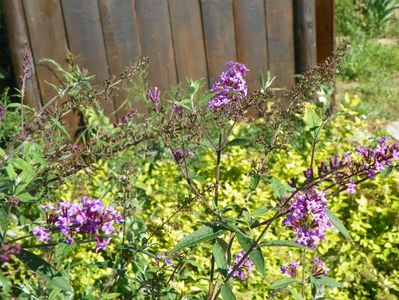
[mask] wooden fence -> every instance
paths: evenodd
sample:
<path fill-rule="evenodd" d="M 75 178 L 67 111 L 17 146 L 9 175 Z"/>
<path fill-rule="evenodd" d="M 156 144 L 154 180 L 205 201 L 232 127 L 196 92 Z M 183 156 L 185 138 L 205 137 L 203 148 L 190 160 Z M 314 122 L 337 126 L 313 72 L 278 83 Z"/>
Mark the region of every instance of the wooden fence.
<path fill-rule="evenodd" d="M 183 81 L 187 77 L 197 79 L 202 77 L 209 83 L 214 81 L 223 68 L 226 61 L 235 60 L 245 63 L 251 70 L 248 76 L 250 88 L 256 86 L 259 69 L 269 70 L 277 76 L 277 86 L 290 86 L 293 82 L 295 73 L 307 69 L 328 55 L 333 50 L 334 32 L 333 22 L 334 0 L 64 0 L 3 0 L 15 75 L 21 75 L 23 53 L 25 49 L 31 50 L 35 66 L 33 75 L 28 83 L 27 103 L 38 108 L 54 95 L 54 90 L 46 82 L 58 82 L 53 73 L 39 63 L 42 58 L 50 58 L 65 66 L 68 49 L 76 56 L 78 64 L 96 76 L 94 80 L 98 83 L 111 74 L 116 74 L 144 54 L 150 58 L 149 83 L 161 88 Z M 119 107 L 124 99 L 115 99 L 114 103 L 105 104 L 105 112 L 109 114 Z"/>

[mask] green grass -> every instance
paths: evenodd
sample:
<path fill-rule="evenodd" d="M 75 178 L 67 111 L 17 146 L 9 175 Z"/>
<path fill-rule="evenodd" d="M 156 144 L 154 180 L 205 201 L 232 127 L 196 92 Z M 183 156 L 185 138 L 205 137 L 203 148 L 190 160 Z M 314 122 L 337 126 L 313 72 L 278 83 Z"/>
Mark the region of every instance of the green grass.
<path fill-rule="evenodd" d="M 363 100 L 359 106 L 359 112 L 371 119 L 380 118 L 388 120 L 392 120 L 399 119 L 399 39 L 377 40 L 355 39 L 351 42 L 351 46 L 340 72 L 339 79 L 337 85 L 339 99 L 346 92 L 357 95 Z"/>

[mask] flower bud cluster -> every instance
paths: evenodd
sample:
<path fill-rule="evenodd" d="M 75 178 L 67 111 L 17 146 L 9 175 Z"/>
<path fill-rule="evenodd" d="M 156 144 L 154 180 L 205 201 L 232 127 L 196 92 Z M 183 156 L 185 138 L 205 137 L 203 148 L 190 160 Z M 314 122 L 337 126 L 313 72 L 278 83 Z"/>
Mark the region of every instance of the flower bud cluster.
<path fill-rule="evenodd" d="M 111 240 L 110 235 L 115 233 L 114 224 L 124 222 L 121 214 L 116 211 L 111 207 L 104 206 L 102 202 L 95 199 L 91 200 L 84 196 L 80 203 L 66 202 L 58 202 L 54 208 L 51 204 L 41 206 L 46 212 L 47 225 L 51 228 L 53 226 L 63 234 L 68 244 L 74 243 L 75 234 L 87 234 L 93 237 L 96 241 L 97 245 L 96 252 L 100 250 L 104 250 Z M 32 233 L 41 241 L 46 242 L 51 239 L 50 235 L 52 231 L 47 228 L 36 227 Z M 107 238 L 100 237 L 101 235 L 109 236 Z"/>
<path fill-rule="evenodd" d="M 247 96 L 248 91 L 248 87 L 246 81 L 244 77 L 248 70 L 245 65 L 237 62 L 230 61 L 225 64 L 229 68 L 223 72 L 222 72 L 218 80 L 212 85 L 211 92 L 215 93 L 215 95 L 208 104 L 208 108 L 215 109 L 223 108 L 228 103 L 240 100 Z"/>

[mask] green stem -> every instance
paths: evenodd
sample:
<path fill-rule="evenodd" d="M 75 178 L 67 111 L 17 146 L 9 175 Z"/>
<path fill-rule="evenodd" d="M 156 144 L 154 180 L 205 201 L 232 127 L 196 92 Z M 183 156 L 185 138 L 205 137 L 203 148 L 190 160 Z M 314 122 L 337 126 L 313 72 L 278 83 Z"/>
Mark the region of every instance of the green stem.
<path fill-rule="evenodd" d="M 302 267 L 301 284 L 301 295 L 303 300 L 306 298 L 304 298 L 305 294 L 305 277 L 306 259 L 306 249 L 303 249 L 302 252 Z"/>

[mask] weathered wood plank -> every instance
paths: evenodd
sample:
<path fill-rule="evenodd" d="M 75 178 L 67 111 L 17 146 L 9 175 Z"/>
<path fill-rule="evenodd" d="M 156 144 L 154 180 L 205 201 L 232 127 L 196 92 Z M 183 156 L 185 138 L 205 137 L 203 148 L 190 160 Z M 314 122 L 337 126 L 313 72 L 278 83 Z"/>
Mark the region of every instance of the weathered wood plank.
<path fill-rule="evenodd" d="M 335 0 L 316 0 L 316 30 L 317 52 L 317 63 L 322 63 L 332 54 L 335 47 Z"/>
<path fill-rule="evenodd" d="M 62 0 L 62 6 L 64 14 L 65 25 L 70 48 L 72 52 L 76 57 L 77 63 L 82 67 L 87 69 L 89 73 L 95 75 L 94 82 L 98 84 L 109 76 L 106 53 L 100 19 L 98 4 L 97 0 Z M 106 115 L 111 115 L 115 109 L 113 99 L 101 103 Z"/>
<path fill-rule="evenodd" d="M 50 0 L 46 1 L 38 0 L 24 0 L 24 6 L 27 24 L 29 32 L 33 55 L 37 69 L 37 75 L 43 102 L 46 103 L 57 94 L 54 88 L 47 84 L 46 81 L 55 84 L 59 83 L 56 73 L 44 65 L 38 63 L 45 58 L 52 59 L 65 68 L 67 65 L 66 58 L 68 50 L 67 38 L 65 33 L 61 7 L 58 0 Z M 75 112 L 71 112 L 64 117 L 63 122 L 70 133 L 75 133 L 79 122 L 79 117 Z"/>
<path fill-rule="evenodd" d="M 8 34 L 8 41 L 10 48 L 12 62 L 14 73 L 17 79 L 19 88 L 21 84 L 19 78 L 23 73 L 23 58 L 25 49 L 32 52 L 25 20 L 25 18 L 22 0 L 3 0 L 3 10 L 6 21 L 6 25 Z M 32 69 L 31 76 L 26 83 L 26 87 L 24 103 L 37 109 L 41 107 L 41 98 L 34 63 L 32 60 Z"/>
<path fill-rule="evenodd" d="M 106 52 L 110 75 L 116 75 L 121 73 L 125 67 L 132 64 L 140 57 L 142 52 L 138 34 L 136 15 L 133 2 L 129 1 L 111 0 L 99 0 L 99 5 Z M 133 103 L 127 102 L 127 93 L 122 89 L 114 98 L 115 106 L 118 118 L 123 116 L 130 108 Z"/>
<path fill-rule="evenodd" d="M 267 40 L 264 0 L 236 0 L 233 2 L 234 6 L 235 28 L 237 43 L 237 51 L 238 61 L 245 63 L 250 70 L 247 76 L 247 79 L 250 89 L 254 89 L 259 87 L 258 74 L 259 70 L 268 71 L 268 65 Z"/>
<path fill-rule="evenodd" d="M 198 0 L 187 0 L 183 1 L 179 0 L 169 0 L 169 8 L 172 27 L 173 43 L 175 54 L 178 82 L 184 82 L 186 77 L 195 79 L 204 78 L 206 79 L 207 75 L 206 61 L 202 28 L 201 21 L 201 14 L 199 2 Z"/>
<path fill-rule="evenodd" d="M 159 88 L 163 89 L 169 85 L 177 83 L 177 79 L 175 63 L 170 20 L 167 1 L 151 0 L 136 0 L 135 3 L 138 23 L 140 28 L 139 33 L 143 54 L 149 57 L 149 81 L 150 85 L 158 86 Z"/>
<path fill-rule="evenodd" d="M 289 87 L 294 83 L 295 65 L 294 25 L 293 5 L 292 0 L 281 0 L 277 1 L 273 0 L 265 0 L 267 31 L 268 48 L 269 64 L 269 68 L 272 74 L 277 77 L 274 84 L 279 87 Z"/>
<path fill-rule="evenodd" d="M 225 62 L 231 60 L 237 60 L 233 10 L 232 0 L 201 0 L 202 17 L 207 59 L 209 80 L 211 84 L 215 81 L 224 67 Z"/>
<path fill-rule="evenodd" d="M 316 17 L 315 0 L 296 0 L 294 3 L 294 20 L 296 52 L 295 51 L 296 65 L 296 72 L 301 73 L 316 66 L 317 59 L 316 36 Z"/>

